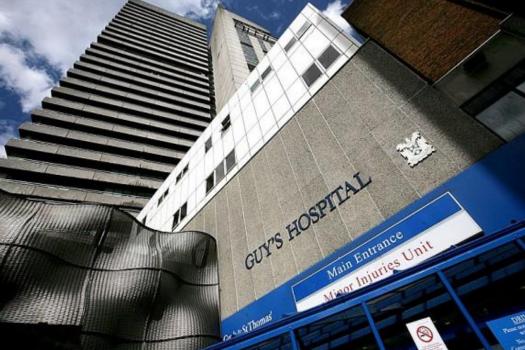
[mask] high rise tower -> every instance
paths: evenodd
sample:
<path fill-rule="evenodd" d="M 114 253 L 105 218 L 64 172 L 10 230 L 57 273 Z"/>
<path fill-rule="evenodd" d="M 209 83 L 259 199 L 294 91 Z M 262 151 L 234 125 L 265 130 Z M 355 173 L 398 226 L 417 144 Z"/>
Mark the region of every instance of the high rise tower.
<path fill-rule="evenodd" d="M 94 202 L 115 205 L 133 211 L 140 210 L 208 124 L 211 118 L 210 85 L 206 26 L 138 0 L 130 0 L 119 12 L 52 91 L 50 97 L 43 100 L 41 109 L 34 110 L 31 114 L 32 121 L 20 125 L 20 139 L 12 139 L 5 145 L 8 158 L 0 161 L 0 188 L 12 192 L 55 199 L 63 199 L 76 202 Z"/>
<path fill-rule="evenodd" d="M 216 12 L 210 43 L 214 75 L 216 107 L 218 112 L 223 107 L 228 100 L 242 84 L 246 79 L 250 73 L 262 59 L 273 45 L 276 40 L 267 29 L 225 9 L 222 5 L 219 5 Z"/>

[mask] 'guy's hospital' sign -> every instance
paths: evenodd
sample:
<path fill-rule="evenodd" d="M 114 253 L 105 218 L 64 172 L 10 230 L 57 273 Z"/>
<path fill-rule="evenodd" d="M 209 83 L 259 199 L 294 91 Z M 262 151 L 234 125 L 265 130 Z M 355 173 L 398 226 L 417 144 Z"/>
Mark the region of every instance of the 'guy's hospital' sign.
<path fill-rule="evenodd" d="M 285 242 L 291 242 L 296 237 L 320 221 L 330 212 L 334 210 L 371 183 L 371 178 L 363 179 L 358 171 L 351 180 L 347 180 L 329 193 L 318 202 L 285 227 L 286 234 L 282 235 L 279 231 L 245 257 L 245 267 L 249 270 L 253 268 L 277 250 L 281 249 Z"/>

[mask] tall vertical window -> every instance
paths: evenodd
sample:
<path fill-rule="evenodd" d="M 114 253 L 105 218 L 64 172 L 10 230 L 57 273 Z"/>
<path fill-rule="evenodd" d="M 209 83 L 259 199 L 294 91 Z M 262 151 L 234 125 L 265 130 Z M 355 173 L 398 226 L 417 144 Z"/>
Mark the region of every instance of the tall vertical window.
<path fill-rule="evenodd" d="M 254 49 L 248 33 L 248 28 L 241 23 L 236 21 L 236 27 L 237 33 L 239 37 L 241 45 L 248 67 L 251 71 L 259 62 Z"/>
<path fill-rule="evenodd" d="M 172 231 L 176 228 L 179 223 L 186 217 L 187 213 L 187 203 L 184 203 L 175 213 L 173 216 L 172 227 Z"/>

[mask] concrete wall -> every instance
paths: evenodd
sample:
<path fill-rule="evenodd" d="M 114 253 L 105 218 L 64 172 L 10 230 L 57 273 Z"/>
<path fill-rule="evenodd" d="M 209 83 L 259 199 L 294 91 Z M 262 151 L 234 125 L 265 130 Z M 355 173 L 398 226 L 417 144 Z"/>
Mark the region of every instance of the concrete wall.
<path fill-rule="evenodd" d="M 207 205 L 184 229 L 206 231 L 217 238 L 218 243 L 221 307 L 221 318 L 227 317 L 326 256 L 445 181 L 500 145 L 500 141 L 469 116 L 457 109 L 436 90 L 372 42 L 367 42 L 358 52 Z M 363 179 L 371 177 L 372 183 L 300 235 L 285 244 L 249 271 L 245 266 L 245 257 L 277 232 L 287 236 L 285 227 L 335 188 L 353 177 L 359 171 Z M 396 145 L 417 130 L 437 149 L 431 156 L 412 169 L 396 150 Z"/>
<path fill-rule="evenodd" d="M 233 19 L 229 12 L 222 7 L 218 7 L 215 17 L 211 39 L 211 49 L 214 74 L 216 107 L 219 112 L 233 94 L 246 79 L 250 72 L 247 66 Z"/>

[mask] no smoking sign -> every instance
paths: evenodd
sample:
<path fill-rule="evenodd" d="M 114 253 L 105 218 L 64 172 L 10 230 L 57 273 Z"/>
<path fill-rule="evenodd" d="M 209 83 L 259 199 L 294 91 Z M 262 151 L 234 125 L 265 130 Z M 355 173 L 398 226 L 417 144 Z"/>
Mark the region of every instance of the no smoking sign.
<path fill-rule="evenodd" d="M 412 338 L 413 339 L 418 350 L 448 350 L 439 333 L 435 326 L 430 317 L 428 317 L 406 324 L 406 325 Z"/>

